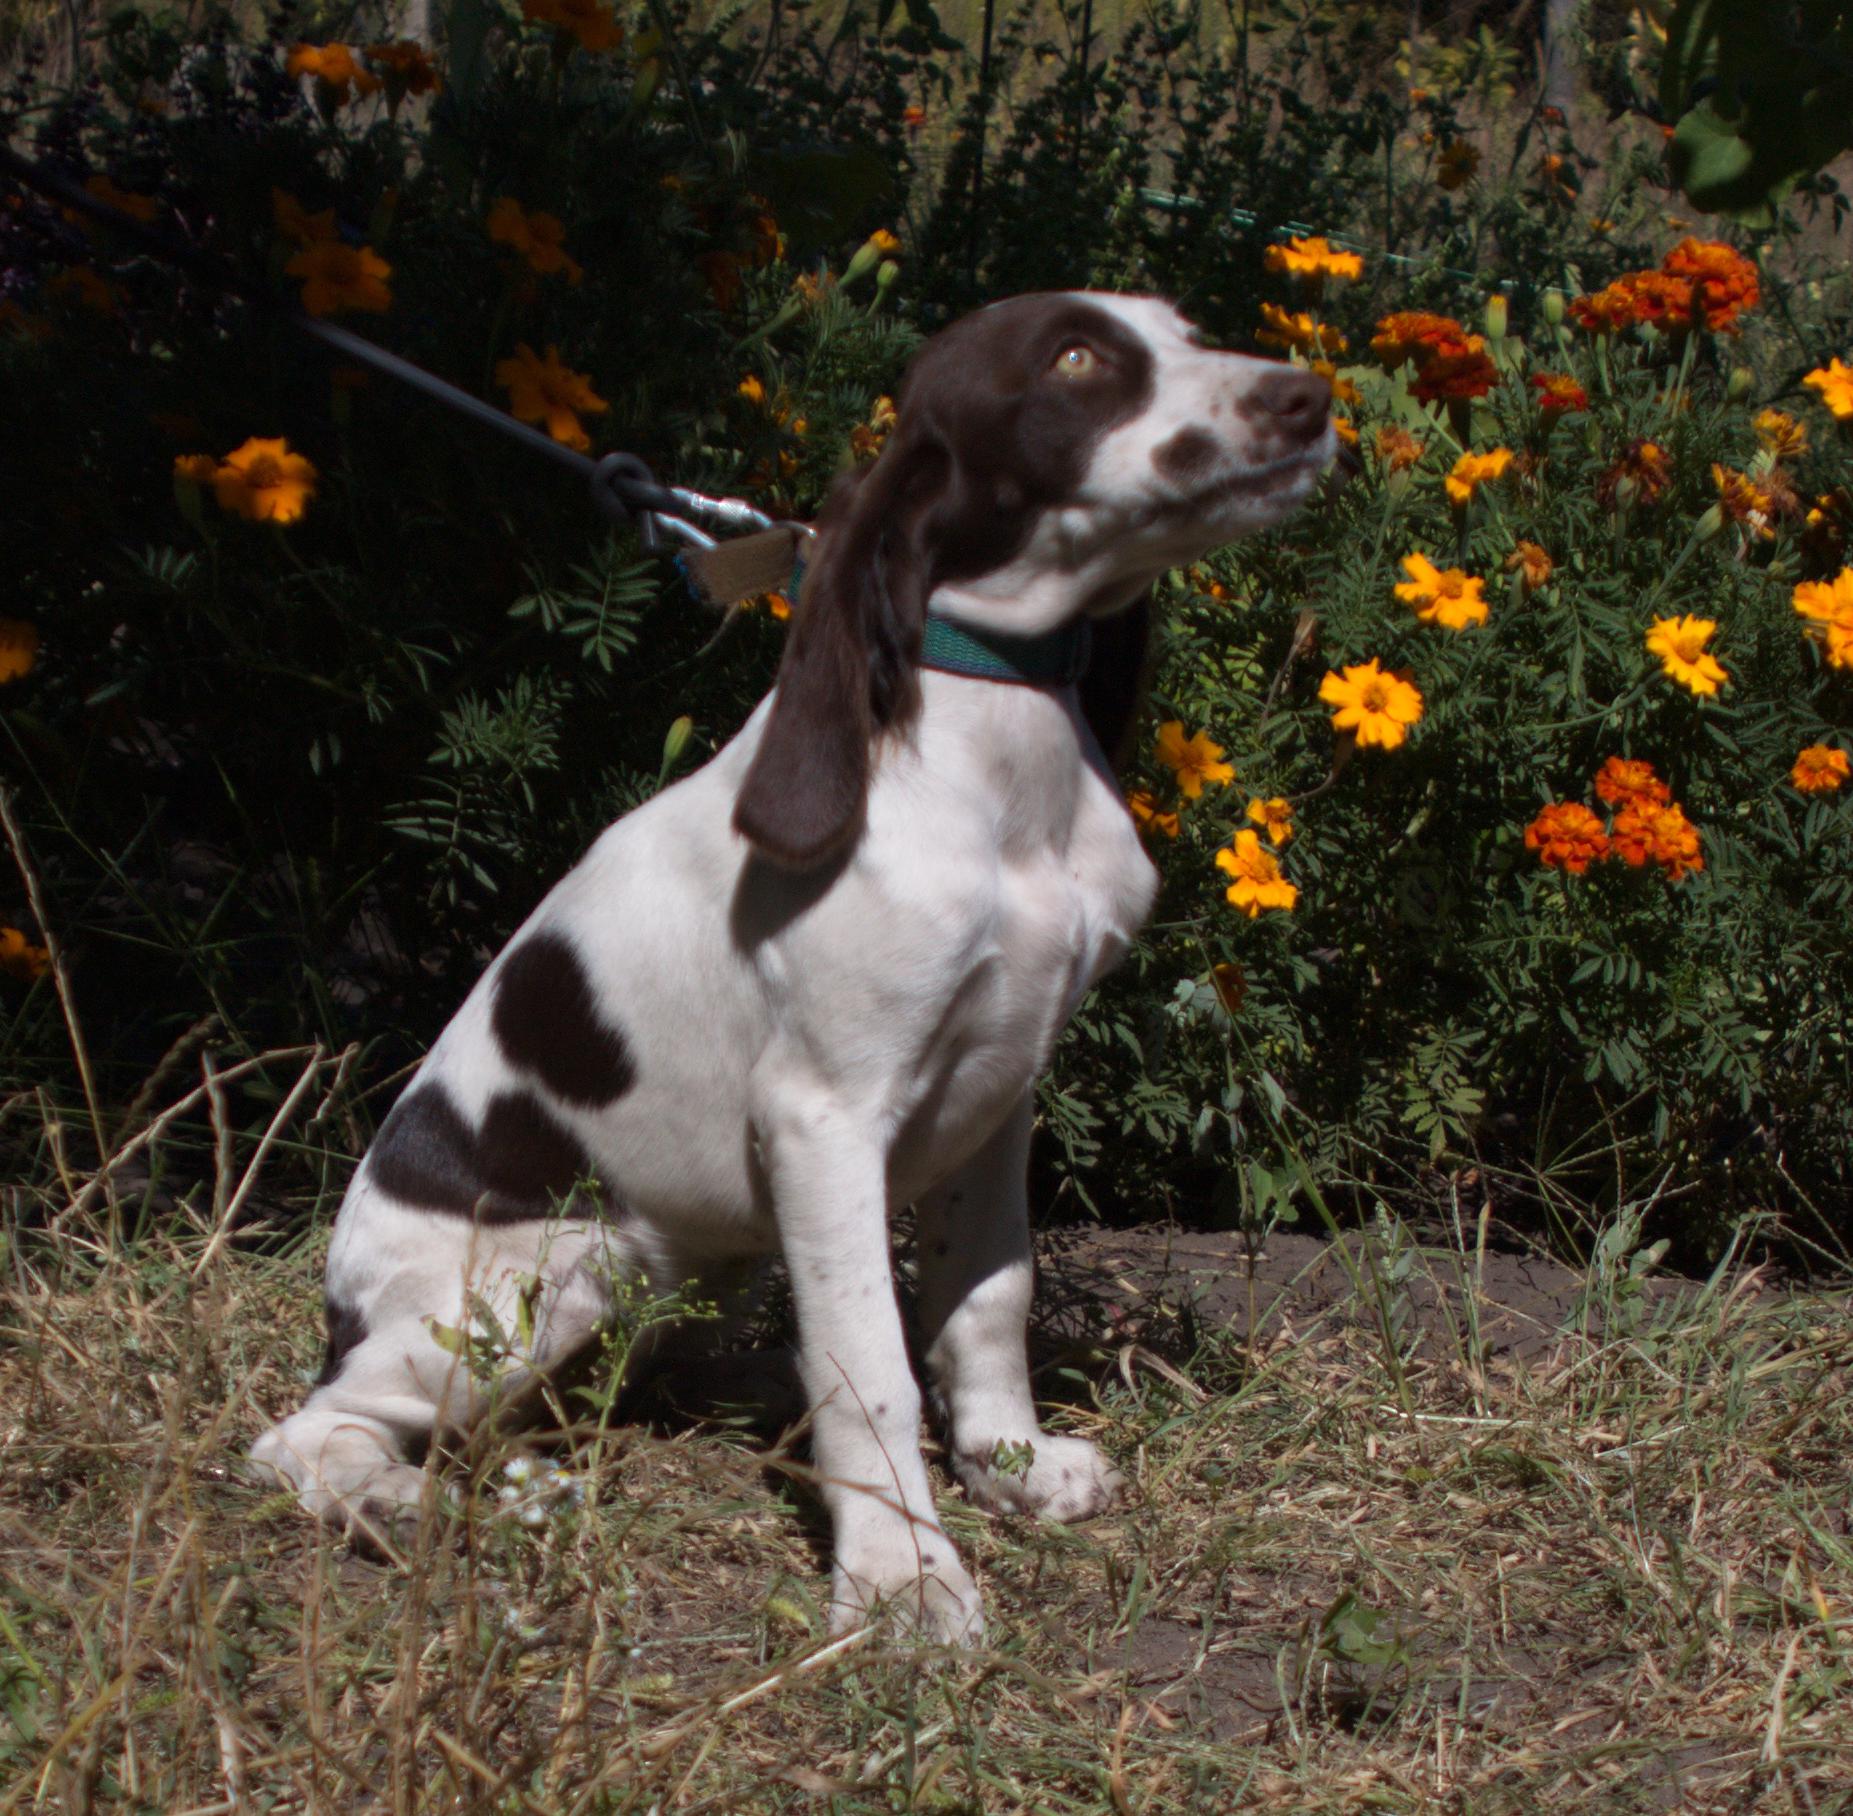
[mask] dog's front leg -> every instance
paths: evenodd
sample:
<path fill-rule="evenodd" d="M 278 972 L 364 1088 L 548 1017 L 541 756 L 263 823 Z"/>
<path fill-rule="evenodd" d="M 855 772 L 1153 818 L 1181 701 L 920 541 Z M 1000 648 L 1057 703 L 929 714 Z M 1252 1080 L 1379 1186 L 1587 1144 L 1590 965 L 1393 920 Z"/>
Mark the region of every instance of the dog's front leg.
<path fill-rule="evenodd" d="M 974 1158 L 917 1205 L 920 1308 L 928 1365 L 948 1418 L 953 1465 L 973 1502 L 998 1511 L 1027 1512 L 1062 1521 L 1082 1519 L 1105 1509 L 1118 1495 L 1124 1479 L 1089 1440 L 1044 1432 L 1035 1412 L 1028 1373 L 1026 1339 L 1033 1273 L 1027 1209 L 1027 1167 L 1034 1106 L 1027 1096 Z"/>
<path fill-rule="evenodd" d="M 758 1095 L 755 1126 L 795 1300 L 804 1384 L 813 1412 L 814 1454 L 833 1530 L 832 1626 L 841 1631 L 886 1608 L 926 1639 L 971 1644 L 983 1635 L 978 1593 L 938 1520 L 919 1446 L 920 1393 L 908 1362 L 890 1263 L 885 1146 L 879 1120 L 787 1075 Z"/>

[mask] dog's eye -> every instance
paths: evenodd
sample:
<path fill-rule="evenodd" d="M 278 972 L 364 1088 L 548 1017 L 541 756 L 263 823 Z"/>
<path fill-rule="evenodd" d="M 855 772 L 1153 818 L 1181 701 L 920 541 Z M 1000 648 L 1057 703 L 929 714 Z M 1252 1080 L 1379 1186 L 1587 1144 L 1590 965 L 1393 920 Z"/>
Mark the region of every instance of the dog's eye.
<path fill-rule="evenodd" d="M 1081 378 L 1089 376 L 1095 372 L 1099 364 L 1098 358 L 1091 348 L 1082 343 L 1071 343 L 1059 352 L 1051 368 L 1052 374 L 1065 378 Z"/>

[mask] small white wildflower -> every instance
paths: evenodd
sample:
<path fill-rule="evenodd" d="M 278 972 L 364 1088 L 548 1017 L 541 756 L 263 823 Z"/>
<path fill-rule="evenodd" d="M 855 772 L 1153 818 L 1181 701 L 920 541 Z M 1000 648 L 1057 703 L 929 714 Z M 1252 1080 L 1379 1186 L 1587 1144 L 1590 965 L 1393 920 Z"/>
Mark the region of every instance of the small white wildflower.
<path fill-rule="evenodd" d="M 512 1505 L 522 1498 L 522 1490 L 514 1484 L 505 1484 L 498 1491 L 498 1499 L 504 1507 Z"/>
<path fill-rule="evenodd" d="M 545 1524 L 548 1516 L 545 1507 L 538 1503 L 530 1501 L 520 1507 L 517 1517 L 522 1525 L 531 1528 L 537 1528 Z"/>
<path fill-rule="evenodd" d="M 516 1456 L 505 1463 L 503 1472 L 508 1481 L 518 1487 L 527 1485 L 532 1479 L 534 1472 L 534 1460 L 525 1456 Z"/>

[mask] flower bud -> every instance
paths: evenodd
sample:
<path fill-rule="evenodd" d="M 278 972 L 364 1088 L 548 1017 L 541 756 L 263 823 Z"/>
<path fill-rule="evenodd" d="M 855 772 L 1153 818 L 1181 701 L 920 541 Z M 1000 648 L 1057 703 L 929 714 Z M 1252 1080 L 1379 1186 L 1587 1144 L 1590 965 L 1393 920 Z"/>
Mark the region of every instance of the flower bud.
<path fill-rule="evenodd" d="M 1723 529 L 1724 515 L 1721 503 L 1714 503 L 1698 518 L 1694 532 L 1695 540 L 1702 542 L 1711 540 Z"/>
<path fill-rule="evenodd" d="M 1742 365 L 1732 368 L 1727 381 L 1727 398 L 1734 403 L 1741 403 L 1751 396 L 1757 377 L 1752 369 Z"/>
<path fill-rule="evenodd" d="M 1484 316 L 1487 338 L 1495 343 L 1503 341 L 1507 334 L 1509 321 L 1509 300 L 1502 294 L 1495 294 L 1487 300 Z"/>
<path fill-rule="evenodd" d="M 882 259 L 883 249 L 877 236 L 872 235 L 853 255 L 843 273 L 842 284 L 847 285 L 856 281 L 874 267 Z"/>
<path fill-rule="evenodd" d="M 668 731 L 663 749 L 663 770 L 665 774 L 677 764 L 686 750 L 692 736 L 694 727 L 692 717 L 685 714 L 675 719 Z"/>
<path fill-rule="evenodd" d="M 1544 319 L 1549 326 L 1556 327 L 1561 325 L 1565 317 L 1566 305 L 1563 293 L 1555 289 L 1544 291 L 1542 299 L 1542 311 Z"/>
<path fill-rule="evenodd" d="M 887 291 L 899 276 L 900 268 L 896 261 L 889 259 L 883 261 L 877 269 L 876 280 L 878 293 Z"/>

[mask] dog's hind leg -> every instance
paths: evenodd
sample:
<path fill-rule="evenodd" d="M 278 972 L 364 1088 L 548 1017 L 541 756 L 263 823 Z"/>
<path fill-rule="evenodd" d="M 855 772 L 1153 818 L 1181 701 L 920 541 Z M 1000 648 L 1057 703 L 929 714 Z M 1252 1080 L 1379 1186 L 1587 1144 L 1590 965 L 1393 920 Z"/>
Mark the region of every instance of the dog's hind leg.
<path fill-rule="evenodd" d="M 378 1541 L 419 1508 L 426 1489 L 423 1458 L 436 1437 L 468 1431 L 498 1406 L 525 1398 L 544 1375 L 594 1340 L 611 1309 L 611 1287 L 602 1232 L 534 1223 L 483 1230 L 429 1225 L 429 1213 L 405 1212 L 373 1202 L 365 1213 L 380 1235 L 397 1219 L 423 1218 L 422 1241 L 371 1244 L 365 1269 L 344 1263 L 340 1239 L 329 1272 L 329 1360 L 303 1408 L 259 1437 L 250 1455 L 285 1478 L 309 1513 Z"/>

